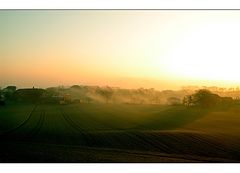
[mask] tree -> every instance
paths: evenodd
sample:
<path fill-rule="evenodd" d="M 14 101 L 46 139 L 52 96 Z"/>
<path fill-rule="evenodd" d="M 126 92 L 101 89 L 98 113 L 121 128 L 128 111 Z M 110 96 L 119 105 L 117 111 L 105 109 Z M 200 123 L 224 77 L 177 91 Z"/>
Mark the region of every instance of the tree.
<path fill-rule="evenodd" d="M 167 100 L 168 104 L 171 105 L 180 105 L 181 104 L 181 100 L 179 98 L 175 97 L 169 97 Z"/>
<path fill-rule="evenodd" d="M 4 89 L 8 91 L 8 92 L 12 92 L 12 93 L 16 91 L 17 87 L 15 86 L 8 86 Z"/>
<path fill-rule="evenodd" d="M 15 92 L 13 96 L 14 100 L 18 101 L 29 102 L 35 103 L 41 100 L 44 95 L 45 91 L 44 89 L 36 89 L 28 88 L 26 89 L 19 89 Z"/>
<path fill-rule="evenodd" d="M 13 95 L 17 88 L 16 86 L 8 86 L 2 90 L 3 94 L 7 101 L 8 100 L 12 100 Z"/>
<path fill-rule="evenodd" d="M 69 88 L 73 89 L 81 89 L 81 86 L 77 85 L 74 85 Z"/>
<path fill-rule="evenodd" d="M 105 87 L 107 88 L 100 88 L 95 91 L 100 95 L 105 98 L 107 104 L 108 102 L 109 104 L 109 101 L 111 98 L 113 94 L 113 90 L 109 87 Z"/>
<path fill-rule="evenodd" d="M 193 96 L 192 95 L 188 95 L 184 97 L 183 100 L 183 105 L 188 106 L 188 107 L 193 105 Z"/>
<path fill-rule="evenodd" d="M 185 97 L 183 101 L 185 105 L 190 106 L 198 106 L 204 108 L 210 108 L 215 106 L 219 103 L 221 102 L 221 97 L 216 94 L 214 94 L 208 90 L 204 89 L 200 89 L 202 90 L 199 90 L 195 93 L 191 95 Z"/>
<path fill-rule="evenodd" d="M 232 97 L 221 97 L 221 105 L 226 106 L 224 107 L 228 107 L 234 104 L 234 101 Z"/>
<path fill-rule="evenodd" d="M 203 89 L 198 91 L 193 95 L 194 99 L 194 104 L 204 108 L 208 108 L 216 106 L 221 100 L 221 97 L 216 94 L 211 93 L 209 90 L 208 90 Z"/>
<path fill-rule="evenodd" d="M 4 106 L 5 105 L 5 101 L 4 96 L 0 94 L 0 106 Z"/>

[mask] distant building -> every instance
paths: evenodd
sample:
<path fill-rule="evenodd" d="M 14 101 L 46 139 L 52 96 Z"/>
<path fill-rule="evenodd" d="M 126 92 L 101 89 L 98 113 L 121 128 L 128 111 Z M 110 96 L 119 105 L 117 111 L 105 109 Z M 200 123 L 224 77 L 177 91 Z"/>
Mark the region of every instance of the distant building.
<path fill-rule="evenodd" d="M 51 101 L 55 103 L 60 103 L 60 101 L 64 99 L 63 96 L 55 95 L 54 94 L 51 98 Z"/>
<path fill-rule="evenodd" d="M 66 94 L 62 95 L 54 95 L 50 98 L 48 99 L 50 99 L 52 103 L 58 103 L 62 105 L 72 103 L 72 99 L 70 95 L 69 94 Z"/>
<path fill-rule="evenodd" d="M 62 99 L 61 99 L 59 103 L 62 104 L 68 104 L 72 103 L 72 99 L 70 95 L 71 94 L 64 94 Z"/>

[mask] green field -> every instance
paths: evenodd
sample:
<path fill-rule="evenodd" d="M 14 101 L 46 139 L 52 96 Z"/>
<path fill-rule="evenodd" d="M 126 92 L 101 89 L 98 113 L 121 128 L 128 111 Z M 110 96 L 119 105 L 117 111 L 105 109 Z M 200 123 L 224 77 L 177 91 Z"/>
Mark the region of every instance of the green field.
<path fill-rule="evenodd" d="M 13 104 L 0 107 L 0 133 L 1 137 L 0 158 L 0 162 L 240 162 L 240 140 L 239 136 L 240 128 L 240 110 L 237 106 L 223 110 L 204 110 L 197 108 L 187 108 L 183 106 L 138 105 L 124 104 L 72 104 L 66 105 L 48 104 L 40 104 L 36 105 L 26 104 Z"/>

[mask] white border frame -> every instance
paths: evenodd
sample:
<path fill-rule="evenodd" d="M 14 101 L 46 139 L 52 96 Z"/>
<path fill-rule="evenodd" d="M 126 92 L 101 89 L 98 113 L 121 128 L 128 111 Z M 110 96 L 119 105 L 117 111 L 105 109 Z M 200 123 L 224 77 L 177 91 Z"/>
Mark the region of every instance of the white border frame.
<path fill-rule="evenodd" d="M 0 8 L 3 9 L 240 9 L 240 0 L 0 0 Z"/>

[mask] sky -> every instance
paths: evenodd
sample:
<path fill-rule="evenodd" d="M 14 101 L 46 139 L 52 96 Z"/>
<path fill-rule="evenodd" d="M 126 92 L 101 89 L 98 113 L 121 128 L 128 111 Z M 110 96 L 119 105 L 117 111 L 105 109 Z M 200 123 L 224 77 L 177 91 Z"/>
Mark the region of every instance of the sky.
<path fill-rule="evenodd" d="M 1 10 L 0 15 L 0 88 L 9 85 L 15 85 L 19 87 L 45 87 L 62 85 L 70 86 L 75 84 L 109 86 L 116 86 L 124 88 L 136 88 L 177 89 L 187 85 L 212 86 L 236 86 L 240 84 L 240 48 L 240 11 L 184 10 Z"/>

